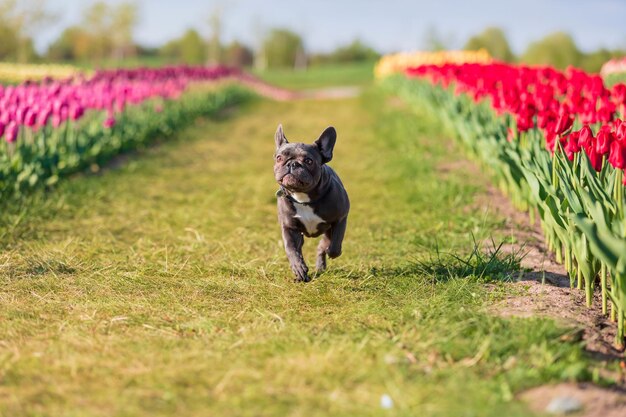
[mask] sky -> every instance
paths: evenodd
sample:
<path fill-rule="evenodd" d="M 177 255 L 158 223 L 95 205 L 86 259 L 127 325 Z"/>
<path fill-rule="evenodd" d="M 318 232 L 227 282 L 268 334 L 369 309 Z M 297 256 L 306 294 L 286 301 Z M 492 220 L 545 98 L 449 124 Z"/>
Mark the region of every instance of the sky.
<path fill-rule="evenodd" d="M 226 41 L 237 39 L 253 47 L 258 46 L 264 34 L 272 27 L 284 27 L 299 33 L 304 39 L 306 48 L 313 52 L 327 52 L 358 38 L 382 52 L 424 49 L 427 45 L 427 33 L 434 31 L 453 48 L 460 48 L 471 35 L 478 33 L 488 26 L 498 26 L 504 29 L 514 52 L 521 53 L 529 43 L 557 30 L 569 32 L 583 51 L 590 51 L 601 47 L 612 48 L 626 48 L 626 0 L 467 0 L 256 0 L 133 0 L 140 8 L 140 19 L 135 34 L 136 41 L 147 46 L 158 46 L 181 35 L 187 28 L 195 28 L 205 35 L 209 33 L 208 19 L 213 10 L 220 8 L 223 22 L 222 39 Z M 35 37 L 37 49 L 41 51 L 60 34 L 64 27 L 80 22 L 82 9 L 92 0 L 48 0 L 49 8 L 60 20 L 54 25 L 39 31 Z M 121 0 L 107 0 L 113 5 Z"/>

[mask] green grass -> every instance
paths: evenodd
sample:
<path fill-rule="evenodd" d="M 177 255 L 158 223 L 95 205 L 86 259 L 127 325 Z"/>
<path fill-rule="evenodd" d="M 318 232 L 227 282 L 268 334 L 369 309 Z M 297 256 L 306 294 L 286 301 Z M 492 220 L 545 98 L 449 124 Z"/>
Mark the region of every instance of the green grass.
<path fill-rule="evenodd" d="M 362 86 L 370 84 L 373 80 L 373 74 L 374 62 L 363 62 L 360 63 L 333 64 L 314 66 L 302 70 L 284 69 L 271 69 L 260 71 L 253 71 L 253 73 L 269 83 L 286 88 L 299 89 L 310 89 L 337 86 Z"/>
<path fill-rule="evenodd" d="M 125 68 L 148 67 L 160 67 L 170 65 L 180 65 L 182 63 L 170 58 L 158 56 L 139 56 L 120 59 L 105 58 L 101 60 L 81 60 L 61 61 L 61 63 L 66 63 L 85 70 L 106 69 Z"/>
<path fill-rule="evenodd" d="M 440 134 L 441 126 L 423 114 L 410 114 L 394 100 L 370 92 L 362 98 L 339 101 L 252 102 L 224 119 L 200 122 L 179 134 L 179 139 L 148 150 L 117 168 L 64 182 L 50 194 L 41 193 L 5 207 L 0 220 L 0 416 L 264 416 L 375 416 L 380 415 L 463 416 L 526 416 L 532 414 L 513 395 L 521 389 L 553 380 L 587 378 L 592 368 L 579 345 L 559 340 L 567 330 L 546 319 L 506 319 L 490 315 L 491 306 L 510 290 L 498 282 L 517 262 L 504 256 L 475 255 L 475 244 L 492 234 L 500 220 L 477 209 L 470 209 L 475 195 L 483 191 L 482 181 L 454 171 L 443 173 L 438 166 L 460 156 Z M 276 215 L 272 169 L 273 131 L 282 122 L 289 140 L 312 141 L 331 122 L 339 132 L 333 167 L 340 173 L 353 204 L 342 258 L 330 263 L 329 271 L 309 284 L 294 284 L 282 248 Z M 394 401 L 393 410 L 381 410 L 380 397 L 387 393 Z M 315 241 L 306 241 L 306 259 L 313 264 Z"/>

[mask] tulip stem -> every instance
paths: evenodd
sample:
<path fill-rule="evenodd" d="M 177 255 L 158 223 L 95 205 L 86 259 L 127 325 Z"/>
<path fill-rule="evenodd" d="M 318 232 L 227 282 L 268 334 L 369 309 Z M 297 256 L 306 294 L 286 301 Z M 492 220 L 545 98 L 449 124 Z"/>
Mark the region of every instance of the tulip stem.
<path fill-rule="evenodd" d="M 624 209 L 623 192 L 624 188 L 623 181 L 624 170 L 617 170 L 616 175 L 614 187 L 614 197 L 616 201 L 617 207 L 617 212 L 618 218 L 624 218 Z"/>
<path fill-rule="evenodd" d="M 556 162 L 558 149 L 558 148 L 555 143 L 555 146 L 552 159 L 552 184 L 556 190 L 558 187 L 557 164 Z"/>
<path fill-rule="evenodd" d="M 587 307 L 591 307 L 592 305 L 593 285 L 593 277 L 585 277 L 585 285 L 586 301 Z"/>
<path fill-rule="evenodd" d="M 601 285 L 602 307 L 602 311 L 603 315 L 607 315 L 607 300 L 608 296 L 607 291 L 607 269 L 606 264 L 602 261 L 600 275 L 601 281 Z"/>
<path fill-rule="evenodd" d="M 623 349 L 624 345 L 624 310 L 622 307 L 618 307 L 617 315 L 618 315 L 617 319 L 618 321 L 616 337 L 616 345 L 618 349 Z"/>
<path fill-rule="evenodd" d="M 560 242 L 558 239 L 554 239 L 557 241 L 555 247 L 555 259 L 557 264 L 561 264 L 563 263 L 562 250 L 562 246 Z"/>

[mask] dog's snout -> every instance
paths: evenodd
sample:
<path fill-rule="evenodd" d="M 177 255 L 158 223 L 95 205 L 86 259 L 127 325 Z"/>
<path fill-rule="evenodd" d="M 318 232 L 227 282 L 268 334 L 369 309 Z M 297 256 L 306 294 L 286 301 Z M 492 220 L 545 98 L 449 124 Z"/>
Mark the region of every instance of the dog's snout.
<path fill-rule="evenodd" d="M 290 170 L 291 171 L 297 168 L 303 167 L 302 166 L 298 161 L 294 160 L 287 162 L 287 165 Z"/>

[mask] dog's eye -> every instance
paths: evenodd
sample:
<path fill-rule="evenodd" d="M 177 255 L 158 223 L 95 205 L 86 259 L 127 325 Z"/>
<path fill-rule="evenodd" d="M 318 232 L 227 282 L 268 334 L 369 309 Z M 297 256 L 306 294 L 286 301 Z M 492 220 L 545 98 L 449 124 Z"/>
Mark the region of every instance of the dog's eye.
<path fill-rule="evenodd" d="M 313 160 L 309 158 L 307 158 L 303 161 L 308 165 L 311 165 L 313 162 Z"/>

